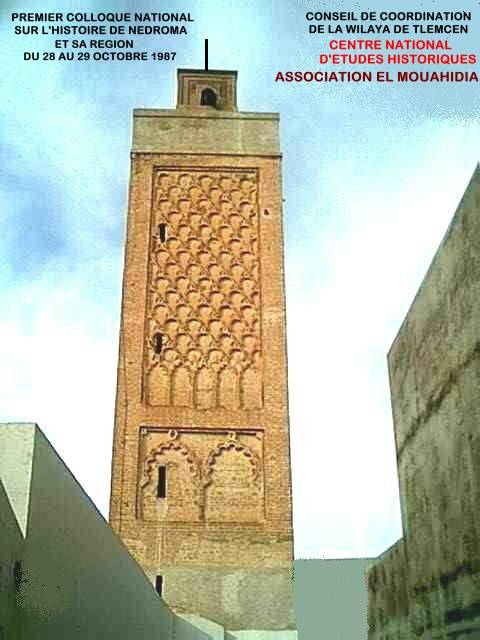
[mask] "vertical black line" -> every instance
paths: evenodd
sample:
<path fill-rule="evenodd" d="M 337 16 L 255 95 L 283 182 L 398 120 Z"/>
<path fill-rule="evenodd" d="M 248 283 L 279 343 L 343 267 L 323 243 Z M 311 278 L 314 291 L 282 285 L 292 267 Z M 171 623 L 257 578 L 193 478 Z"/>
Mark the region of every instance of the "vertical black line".
<path fill-rule="evenodd" d="M 160 354 L 162 352 L 163 344 L 163 334 L 158 332 L 154 334 L 154 350 L 156 354 Z"/>
<path fill-rule="evenodd" d="M 208 39 L 205 39 L 205 70 L 208 71 Z"/>
<path fill-rule="evenodd" d="M 163 591 L 163 576 L 157 574 L 155 584 L 155 588 L 157 592 L 157 593 L 161 598 Z"/>
<path fill-rule="evenodd" d="M 167 488 L 166 484 L 167 482 L 167 475 L 165 466 L 158 466 L 158 473 L 157 496 L 159 498 L 166 498 L 166 494 Z"/>
<path fill-rule="evenodd" d="M 164 243 L 166 240 L 167 231 L 167 227 L 166 223 L 160 223 L 158 226 L 158 234 L 160 242 Z"/>

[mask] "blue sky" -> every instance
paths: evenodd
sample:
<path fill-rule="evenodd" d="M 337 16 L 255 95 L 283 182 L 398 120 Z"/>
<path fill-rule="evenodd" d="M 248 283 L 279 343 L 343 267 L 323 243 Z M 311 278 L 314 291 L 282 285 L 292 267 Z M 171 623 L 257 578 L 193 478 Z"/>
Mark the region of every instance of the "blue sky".
<path fill-rule="evenodd" d="M 277 70 L 314 69 L 323 39 L 306 33 L 305 10 L 338 9 L 337 3 L 284 0 L 172 2 L 160 9 L 191 11 L 195 20 L 187 37 L 159 37 L 157 50 L 177 50 L 176 63 L 75 63 L 23 62 L 21 52 L 34 46 L 29 36 L 14 36 L 9 13 L 16 10 L 159 11 L 156 2 L 44 0 L 41 4 L 8 0 L 1 8 L 0 149 L 1 290 L 0 321 L 0 420 L 37 421 L 102 512 L 107 515 L 132 108 L 175 106 L 175 68 L 203 66 L 203 38 L 210 38 L 210 68 L 239 69 L 238 108 L 247 111 L 280 111 L 284 180 L 290 402 L 296 557 L 348 557 L 379 554 L 401 535 L 386 354 L 479 159 L 478 84 L 410 85 L 283 85 L 273 82 Z M 470 34 L 449 38 L 458 52 L 478 52 L 480 11 L 478 3 L 466 3 L 462 9 L 474 11 Z M 366 10 L 385 7 L 378 3 L 343 3 L 341 9 Z M 452 10 L 447 1 L 425 2 L 420 9 Z M 418 3 L 406 2 L 388 10 L 418 8 Z"/>

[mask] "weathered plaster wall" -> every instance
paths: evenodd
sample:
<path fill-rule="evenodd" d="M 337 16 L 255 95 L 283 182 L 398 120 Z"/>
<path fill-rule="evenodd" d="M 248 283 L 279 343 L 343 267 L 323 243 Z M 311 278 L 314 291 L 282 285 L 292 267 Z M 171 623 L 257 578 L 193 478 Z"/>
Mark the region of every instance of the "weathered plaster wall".
<path fill-rule="evenodd" d="M 480 636 L 480 289 L 480 171 L 478 167 L 388 355 L 406 554 L 408 561 L 408 587 L 409 635 L 395 635 L 391 637 L 432 637 L 448 633 L 448 637 L 462 637 L 462 633 L 470 633 L 469 639 Z M 387 576 L 382 599 L 388 599 L 387 591 L 396 589 L 399 567 L 388 558 L 381 566 Z M 385 638 L 386 627 L 373 633 L 372 637 Z M 375 609 L 375 597 L 371 591 L 370 606 Z M 377 610 L 371 614 L 377 621 L 380 615 Z"/>
<path fill-rule="evenodd" d="M 392 640 L 403 640 L 411 637 L 408 622 L 408 560 L 406 556 L 405 543 L 404 539 L 400 539 L 370 565 L 367 571 L 368 591 L 368 626 L 370 639 L 379 640 L 388 637 Z"/>

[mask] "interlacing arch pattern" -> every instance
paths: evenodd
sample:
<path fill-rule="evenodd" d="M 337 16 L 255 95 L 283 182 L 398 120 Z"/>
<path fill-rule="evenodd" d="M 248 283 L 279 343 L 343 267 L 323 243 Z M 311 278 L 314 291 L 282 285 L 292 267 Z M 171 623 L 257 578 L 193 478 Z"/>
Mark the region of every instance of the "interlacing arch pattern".
<path fill-rule="evenodd" d="M 145 387 L 147 403 L 156 406 L 189 406 L 201 409 L 256 409 L 262 406 L 262 375 L 260 305 L 259 221 L 257 195 L 258 176 L 254 170 L 233 171 L 210 169 L 206 171 L 158 169 L 154 177 L 154 200 L 151 229 L 149 279 L 147 295 L 147 329 L 145 339 Z"/>

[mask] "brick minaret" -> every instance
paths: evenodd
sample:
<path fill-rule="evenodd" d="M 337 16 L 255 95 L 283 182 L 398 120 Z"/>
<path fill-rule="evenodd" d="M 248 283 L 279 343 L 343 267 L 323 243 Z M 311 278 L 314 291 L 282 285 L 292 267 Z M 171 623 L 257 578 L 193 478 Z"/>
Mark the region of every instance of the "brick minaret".
<path fill-rule="evenodd" d="M 132 154 L 112 473 L 111 523 L 167 601 L 176 610 L 194 613 L 218 621 L 230 629 L 282 629 L 294 627 L 291 592 L 292 530 L 283 272 L 281 168 L 277 114 L 236 111 L 236 72 L 179 70 L 177 109 L 140 109 L 134 110 Z"/>

